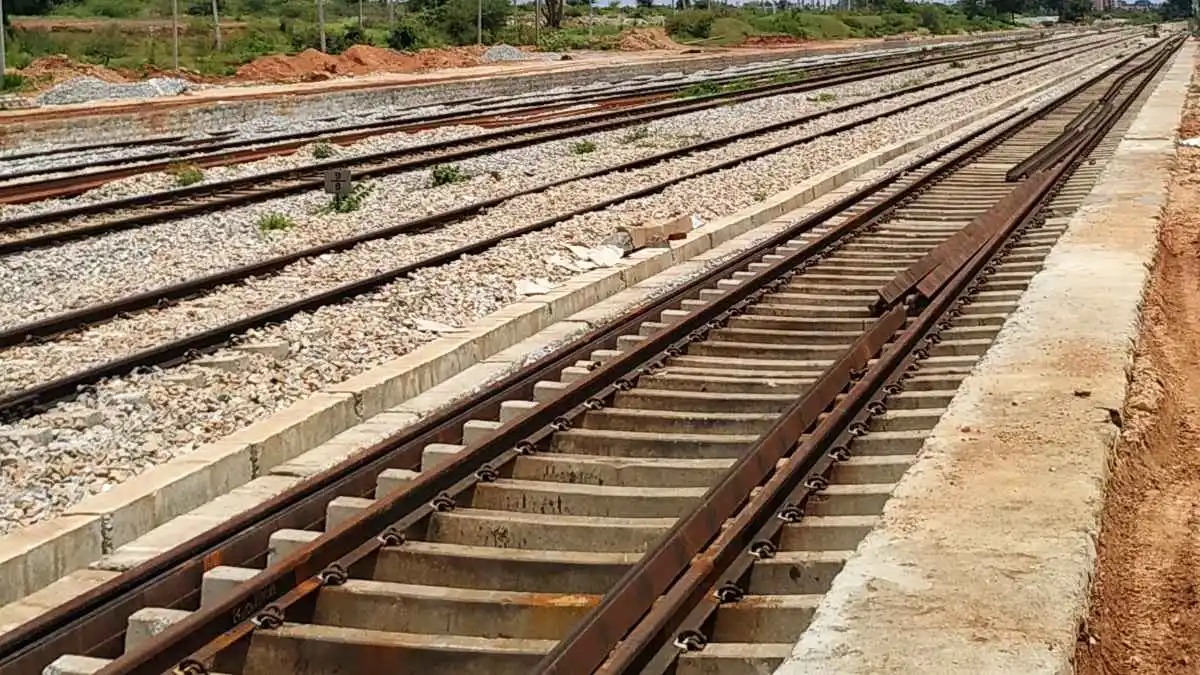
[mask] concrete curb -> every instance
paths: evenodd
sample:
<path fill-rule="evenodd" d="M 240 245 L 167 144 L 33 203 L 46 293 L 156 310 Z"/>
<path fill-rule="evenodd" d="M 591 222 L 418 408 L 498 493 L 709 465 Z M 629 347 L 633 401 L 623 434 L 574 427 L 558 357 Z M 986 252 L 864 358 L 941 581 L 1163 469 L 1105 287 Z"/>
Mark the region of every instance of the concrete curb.
<path fill-rule="evenodd" d="M 970 375 L 891 497 L 879 526 L 863 541 L 823 600 L 809 628 L 778 673 L 1071 673 L 1079 622 L 1087 615 L 1109 454 L 1118 434 L 1105 408 L 1121 409 L 1140 319 L 1140 307 L 1156 245 L 1157 223 L 1174 154 L 1173 139 L 1193 66 L 1195 47 L 1190 44 L 1176 57 L 1131 126 L 1106 169 L 990 349 Z"/>
<path fill-rule="evenodd" d="M 612 318 L 617 310 L 597 307 L 597 303 L 667 270 L 664 278 L 680 284 L 680 273 L 669 270 L 809 202 L 887 162 L 997 114 L 1008 107 L 1079 74 L 1086 68 L 1062 74 L 1049 82 L 1026 89 L 1001 102 L 909 140 L 889 146 L 818 175 L 799 186 L 706 225 L 666 249 L 644 249 L 624 258 L 619 265 L 578 275 L 547 295 L 530 297 L 490 315 L 452 336 L 443 337 L 303 400 L 234 434 L 148 471 L 99 495 L 87 498 L 61 516 L 0 539 L 0 604 L 16 601 L 128 545 L 106 569 L 127 569 L 170 542 L 178 543 L 215 523 L 209 518 L 177 524 L 174 534 L 153 531 L 172 519 L 228 494 L 355 426 L 382 414 L 415 414 L 400 404 L 486 360 L 493 371 L 516 362 L 500 353 L 563 319 L 589 325 Z M 328 456 L 342 458 L 356 448 L 340 442 L 341 449 Z M 257 499 L 272 493 L 251 489 Z M 540 339 L 536 337 L 527 349 L 536 350 Z M 29 564 L 45 558 L 54 564 Z M 152 541 L 134 541 L 152 535 Z"/>

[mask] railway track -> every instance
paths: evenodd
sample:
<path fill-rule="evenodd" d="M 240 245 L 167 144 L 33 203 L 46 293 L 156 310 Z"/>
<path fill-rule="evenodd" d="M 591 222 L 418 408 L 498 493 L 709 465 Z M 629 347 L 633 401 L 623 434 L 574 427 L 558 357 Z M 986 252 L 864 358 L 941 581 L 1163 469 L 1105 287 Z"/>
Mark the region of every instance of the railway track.
<path fill-rule="evenodd" d="M 867 52 L 839 57 L 800 59 L 786 67 L 743 68 L 733 74 L 718 73 L 700 80 L 683 78 L 678 82 L 616 83 L 595 91 L 571 91 L 549 96 L 521 95 L 510 97 L 470 97 L 437 104 L 444 110 L 433 112 L 417 112 L 432 106 L 424 105 L 398 110 L 384 118 L 303 131 L 265 135 L 251 138 L 231 138 L 234 130 L 221 130 L 199 140 L 177 135 L 7 155 L 0 159 L 15 160 L 48 157 L 63 154 L 158 145 L 177 146 L 136 156 L 124 161 L 107 158 L 0 174 L 0 203 L 24 203 L 40 199 L 66 197 L 119 178 L 165 169 L 175 162 L 189 162 L 201 167 L 221 166 L 291 152 L 315 140 L 344 144 L 381 134 L 419 131 L 443 126 L 469 124 L 487 128 L 512 125 L 537 118 L 577 113 L 581 106 L 604 106 L 619 107 L 666 99 L 699 82 L 720 86 L 736 83 L 742 87 L 795 77 L 822 77 L 851 68 L 892 63 L 941 54 L 958 59 L 980 49 L 996 54 L 1056 42 L 1062 38 L 1026 40 L 1009 38 L 983 41 L 979 45 L 915 48 L 880 54 Z M 41 181 L 14 183 L 20 179 L 66 172 L 74 175 Z M 116 163 L 128 166 L 105 172 L 79 173 L 84 170 L 111 167 Z M 1012 42 L 1008 47 L 994 47 L 995 42 Z"/>
<path fill-rule="evenodd" d="M 76 310 L 0 331 L 0 346 L 14 346 L 30 339 L 45 339 L 143 309 L 161 306 L 227 284 L 278 271 L 302 259 L 343 251 L 369 240 L 428 231 L 460 221 L 513 198 L 605 174 L 630 170 L 809 122 L 825 115 L 839 113 L 968 79 L 975 80 L 894 107 L 889 110 L 779 143 L 732 159 L 714 163 L 661 182 L 543 219 L 528 225 L 385 270 L 371 276 L 313 292 L 297 300 L 253 312 L 229 322 L 70 373 L 0 396 L 0 415 L 10 419 L 31 414 L 47 404 L 75 394 L 82 387 L 138 368 L 175 364 L 226 344 L 230 338 L 247 330 L 285 319 L 297 313 L 352 298 L 421 270 L 439 266 L 468 255 L 478 254 L 513 238 L 555 226 L 577 216 L 657 193 L 680 183 L 812 141 L 817 138 L 839 134 L 967 90 L 984 86 L 1045 65 L 1046 60 L 1077 52 L 1072 49 L 1061 53 L 1040 54 L 966 74 L 943 78 L 754 129 L 706 141 L 520 191 L 485 200 L 401 224 L 158 289 Z M 1111 43 L 1105 41 L 1088 49 L 1101 49 Z"/>
<path fill-rule="evenodd" d="M 903 71 L 917 66 L 910 60 L 901 60 L 846 72 L 842 67 L 822 76 L 804 76 L 799 82 L 788 79 L 745 88 L 740 87 L 692 98 L 673 98 L 507 127 L 463 138 L 440 141 L 412 147 L 324 161 L 297 168 L 273 171 L 249 176 L 15 217 L 0 221 L 0 254 L 152 224 L 323 188 L 325 171 L 338 168 L 352 167 L 356 179 L 366 179 L 461 161 L 487 154 L 624 127 L 634 126 L 673 116 L 771 96 L 808 91 Z M 6 187 L 22 195 L 22 199 L 44 198 L 50 183 L 41 183 L 42 187 L 13 185 Z M 967 56 L 961 53 L 917 61 L 921 67 L 953 62 Z M 1070 43 L 1039 55 L 1064 54 L 1081 46 Z M 78 177 L 54 178 L 55 184 L 77 185 Z M 100 214 L 99 219 L 78 224 L 70 221 Z M 1009 47 L 983 51 L 993 54 L 1025 47 Z M 37 227 L 37 234 L 21 234 Z M 986 55 L 973 52 L 972 58 Z"/>
<path fill-rule="evenodd" d="M 0 639 L 0 665 L 28 673 L 69 649 L 109 659 L 120 653 L 124 623 L 139 607 L 175 607 L 174 624 L 98 670 L 102 673 L 214 672 L 239 673 L 418 672 L 440 673 L 617 672 L 762 673 L 785 658 L 841 564 L 872 525 L 890 492 L 974 363 L 987 349 L 1060 233 L 1102 166 L 1127 124 L 1124 117 L 1182 41 L 1173 39 L 1137 54 L 1040 109 L 1017 114 L 889 175 L 815 214 L 679 291 L 559 349 L 489 390 L 366 451 Z M 225 595 L 200 605 L 201 577 L 215 563 L 261 569 L 270 549 L 274 562 Z"/>

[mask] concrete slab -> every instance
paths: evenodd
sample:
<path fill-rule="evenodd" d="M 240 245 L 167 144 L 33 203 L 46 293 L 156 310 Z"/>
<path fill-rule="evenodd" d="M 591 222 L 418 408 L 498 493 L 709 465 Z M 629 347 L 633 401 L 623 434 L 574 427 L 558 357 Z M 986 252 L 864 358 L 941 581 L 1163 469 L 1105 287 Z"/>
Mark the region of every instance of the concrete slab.
<path fill-rule="evenodd" d="M 1193 44 L 1179 54 L 1134 123 L 1139 135 L 1121 143 L 1102 177 L 1022 299 L 1020 305 L 924 445 L 918 462 L 901 480 L 878 527 L 864 541 L 832 585 L 810 627 L 777 673 L 920 673 L 1070 673 L 1079 623 L 1087 609 L 1108 457 L 1116 432 L 1105 408 L 1121 409 L 1147 269 L 1155 251 L 1155 231 L 1173 151 L 1171 141 L 1194 63 Z M 1090 390 L 1090 397 L 1075 396 L 1079 389 Z"/>

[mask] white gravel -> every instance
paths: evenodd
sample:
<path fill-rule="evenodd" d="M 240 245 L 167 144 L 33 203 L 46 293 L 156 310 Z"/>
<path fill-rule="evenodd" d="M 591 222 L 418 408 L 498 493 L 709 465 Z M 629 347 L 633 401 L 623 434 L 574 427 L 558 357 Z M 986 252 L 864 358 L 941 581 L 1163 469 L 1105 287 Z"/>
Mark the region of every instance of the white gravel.
<path fill-rule="evenodd" d="M 424 272 L 347 303 L 296 316 L 281 325 L 251 332 L 242 338 L 244 343 L 285 342 L 291 350 L 285 359 L 249 354 L 241 370 L 229 372 L 189 364 L 166 371 L 118 377 L 49 412 L 0 429 L 0 486 L 0 532 L 54 515 L 82 498 L 153 465 L 182 454 L 282 408 L 308 394 L 403 353 L 436 336 L 416 327 L 419 319 L 460 326 L 517 300 L 513 283 L 524 278 L 567 279 L 573 273 L 546 261 L 549 255 L 564 254 L 565 243 L 597 244 L 617 225 L 691 212 L 706 220 L 735 211 L 860 153 L 868 152 L 1011 95 L 1012 91 L 1060 73 L 1065 64 L 879 121 L 856 132 L 826 138 L 715 174 L 688 181 L 654 196 L 628 202 L 602 212 L 587 214 L 546 231 L 511 240 L 481 255 Z M 112 344 L 135 344 L 142 329 L 170 324 L 185 325 L 191 330 L 223 311 L 238 289 L 228 289 L 218 301 L 208 298 L 106 325 L 60 343 L 57 349 L 26 347 L 6 352 L 5 368 L 34 372 L 16 362 L 20 357 L 41 363 L 40 378 L 61 369 L 75 370 L 99 354 L 112 354 Z M 500 208 L 492 216 L 461 228 L 503 227 L 568 206 L 579 186 Z M 625 176 L 606 178 L 586 190 L 604 194 L 670 175 L 680 167 L 674 163 Z M 364 264 L 397 264 L 406 253 L 385 241 L 363 249 Z M 447 230 L 421 238 L 422 253 L 456 236 Z M 315 261 L 307 273 L 327 279 L 338 273 L 328 261 Z M 201 380 L 186 385 L 177 379 L 190 374 Z"/>
<path fill-rule="evenodd" d="M 661 120 L 647 125 L 645 138 L 627 129 L 591 135 L 587 139 L 552 142 L 461 162 L 460 167 L 474 178 L 469 182 L 429 189 L 429 171 L 402 173 L 373 180 L 374 191 L 367 206 L 357 213 L 331 217 L 317 213 L 329 198 L 315 192 L 65 244 L 54 248 L 6 256 L 0 262 L 0 327 L 7 327 L 209 273 L 402 222 L 459 205 L 651 155 L 706 138 L 754 128 L 934 78 L 964 74 L 962 69 L 937 66 L 815 92 L 767 98 Z M 921 93 L 773 134 L 769 138 L 791 138 L 929 95 Z M 374 149 L 423 142 L 430 138 L 463 137 L 479 131 L 474 127 L 459 127 L 430 131 L 429 135 L 380 137 L 358 144 Z M 209 170 L 213 178 L 262 172 L 262 166 L 296 165 L 304 160 L 292 157 L 265 159 L 254 167 L 243 166 Z M 288 213 L 298 224 L 293 230 L 265 235 L 256 225 L 263 213 Z M 694 157 L 731 157 L 744 153 L 745 143 Z M 581 140 L 594 142 L 596 151 L 577 155 L 571 149 Z M 163 173 L 129 179 L 167 184 L 173 179 Z M 569 197 L 586 197 L 592 191 L 572 189 L 561 191 Z M 566 210 L 561 201 L 554 204 L 554 212 Z M 575 207 L 593 200 L 573 199 Z M 114 183 L 101 191 L 122 189 Z"/>

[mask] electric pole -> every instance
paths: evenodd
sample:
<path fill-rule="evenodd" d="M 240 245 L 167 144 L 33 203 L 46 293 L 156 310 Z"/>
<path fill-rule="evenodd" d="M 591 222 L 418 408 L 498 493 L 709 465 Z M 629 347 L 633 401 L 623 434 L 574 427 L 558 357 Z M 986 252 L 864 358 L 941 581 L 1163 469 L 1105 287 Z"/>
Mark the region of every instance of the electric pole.
<path fill-rule="evenodd" d="M 321 52 L 326 52 L 326 38 L 323 7 L 323 0 L 317 0 L 317 9 L 319 29 L 320 49 Z"/>
<path fill-rule="evenodd" d="M 179 41 L 178 18 L 178 0 L 172 0 L 172 34 L 173 56 L 173 69 L 179 71 Z"/>
<path fill-rule="evenodd" d="M 217 51 L 222 51 L 222 39 L 219 21 L 218 0 L 212 0 L 212 9 L 213 13 L 216 47 Z"/>
<path fill-rule="evenodd" d="M 477 45 L 482 45 L 482 0 L 477 0 Z"/>
<path fill-rule="evenodd" d="M 3 0 L 0 0 L 0 78 L 4 77 L 6 71 L 5 40 L 5 32 L 4 19 Z"/>

